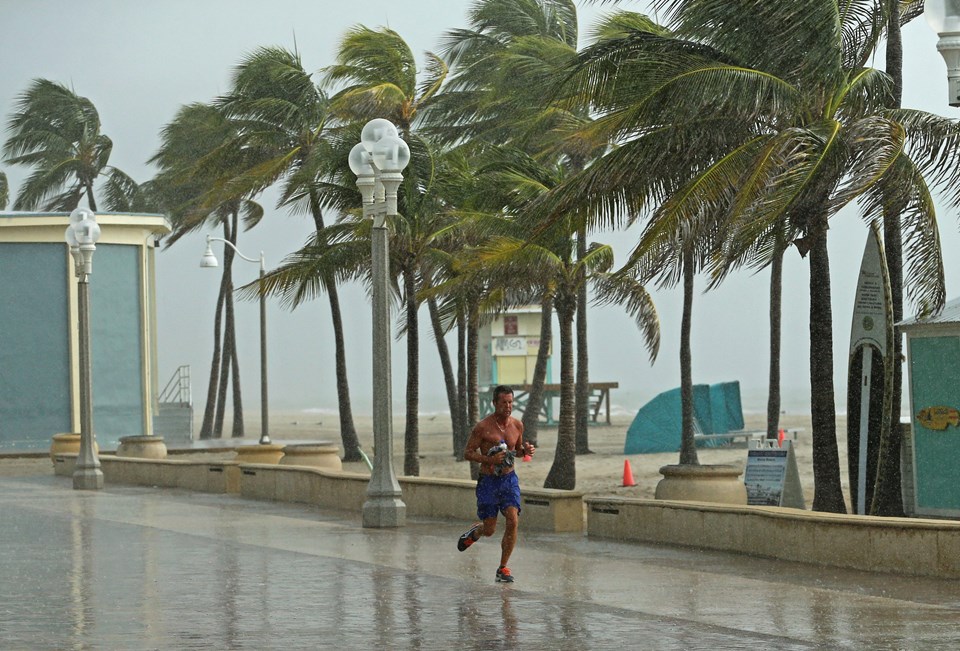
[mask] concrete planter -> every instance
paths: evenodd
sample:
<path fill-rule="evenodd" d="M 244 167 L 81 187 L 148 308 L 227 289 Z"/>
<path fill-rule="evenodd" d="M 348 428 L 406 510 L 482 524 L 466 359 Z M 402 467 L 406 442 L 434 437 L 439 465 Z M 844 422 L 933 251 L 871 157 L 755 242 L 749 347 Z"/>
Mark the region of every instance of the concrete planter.
<path fill-rule="evenodd" d="M 283 451 L 285 446 L 277 444 L 257 444 L 253 445 L 238 446 L 236 449 L 236 461 L 240 464 L 278 464 L 284 453 Z"/>
<path fill-rule="evenodd" d="M 75 455 L 79 454 L 81 434 L 77 433 L 58 433 L 53 436 L 50 451 L 51 460 L 55 460 L 56 455 L 61 454 L 70 454 Z M 94 443 L 94 450 L 99 453 L 99 448 L 95 440 Z"/>
<path fill-rule="evenodd" d="M 300 444 L 286 445 L 283 449 L 283 456 L 278 463 L 282 465 L 291 465 L 315 467 L 335 471 L 342 471 L 342 463 L 338 455 L 340 448 L 330 443 L 323 442 L 315 444 Z"/>
<path fill-rule="evenodd" d="M 662 466 L 659 471 L 664 477 L 658 484 L 655 491 L 655 498 L 662 500 L 674 500 L 708 502 L 743 505 L 747 504 L 747 495 L 745 486 L 740 477 L 743 471 L 736 466 L 724 465 L 696 465 L 679 464 Z"/>
<path fill-rule="evenodd" d="M 158 436 L 139 435 L 135 436 L 120 437 L 119 441 L 119 445 L 116 452 L 117 457 L 152 459 L 165 459 L 167 455 L 167 448 L 163 438 Z"/>

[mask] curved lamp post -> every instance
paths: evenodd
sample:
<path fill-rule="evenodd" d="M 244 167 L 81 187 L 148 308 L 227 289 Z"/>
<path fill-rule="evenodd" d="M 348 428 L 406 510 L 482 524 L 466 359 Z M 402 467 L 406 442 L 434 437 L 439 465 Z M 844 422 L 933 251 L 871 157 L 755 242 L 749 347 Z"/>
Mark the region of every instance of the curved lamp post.
<path fill-rule="evenodd" d="M 100 236 L 100 229 L 93 211 L 77 208 L 69 216 L 70 223 L 65 232 L 65 238 L 73 258 L 78 294 L 78 322 L 80 405 L 80 447 L 73 475 L 73 489 L 97 490 L 103 488 L 103 474 L 94 444 L 95 440 L 92 415 L 92 367 L 90 351 L 89 300 L 89 278 L 92 272 L 92 256 Z"/>
<path fill-rule="evenodd" d="M 260 320 L 261 394 L 261 434 L 259 444 L 271 444 L 269 435 L 268 399 L 267 358 L 266 335 L 266 318 L 265 295 L 263 291 L 263 286 L 265 270 L 265 260 L 262 250 L 258 260 L 244 256 L 231 242 L 223 238 L 208 236 L 206 250 L 200 262 L 201 268 L 215 268 L 219 266 L 218 261 L 212 251 L 211 242 L 216 241 L 222 242 L 229 247 L 242 259 L 249 262 L 259 262 L 260 269 L 259 274 L 260 289 L 259 296 Z"/>
<path fill-rule="evenodd" d="M 948 96 L 949 106 L 960 107 L 960 0 L 926 0 L 924 14 L 931 27 L 938 33 L 939 37 L 937 48 L 946 62 L 948 81 Z"/>
<path fill-rule="evenodd" d="M 397 215 L 397 190 L 403 178 L 401 173 L 410 160 L 409 146 L 399 137 L 396 127 L 386 119 L 370 120 L 363 128 L 360 143 L 354 146 L 349 155 L 349 166 L 357 178 L 357 184 L 362 196 L 364 218 L 372 219 L 371 246 L 372 259 L 373 379 L 373 419 L 375 456 L 362 519 L 363 527 L 399 527 L 405 524 L 406 507 L 401 498 L 401 491 L 393 467 L 390 313 L 388 276 L 389 252 L 386 218 Z"/>

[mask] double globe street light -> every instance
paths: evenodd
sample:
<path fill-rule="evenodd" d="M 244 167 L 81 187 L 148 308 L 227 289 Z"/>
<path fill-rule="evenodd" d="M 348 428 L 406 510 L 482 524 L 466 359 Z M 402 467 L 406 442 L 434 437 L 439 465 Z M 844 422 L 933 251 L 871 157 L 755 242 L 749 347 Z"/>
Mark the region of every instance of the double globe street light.
<path fill-rule="evenodd" d="M 101 233 L 95 214 L 89 210 L 78 208 L 71 212 L 65 238 L 74 262 L 74 271 L 77 279 L 80 410 L 80 447 L 73 475 L 73 489 L 97 490 L 103 488 L 103 475 L 95 446 L 92 412 L 92 374 L 89 302 L 89 278 L 92 273 L 92 257 Z"/>
<path fill-rule="evenodd" d="M 262 250 L 258 260 L 244 256 L 233 243 L 225 239 L 207 235 L 207 243 L 206 250 L 200 262 L 201 268 L 215 268 L 219 266 L 218 260 L 213 253 L 211 244 L 215 241 L 222 242 L 229 247 L 242 259 L 249 262 L 259 263 L 259 297 L 260 319 L 260 351 L 261 373 L 261 435 L 258 444 L 265 445 L 272 444 L 269 435 L 268 399 L 266 329 L 266 311 L 264 285 L 265 261 Z"/>
<path fill-rule="evenodd" d="M 362 129 L 361 142 L 353 147 L 348 160 L 350 168 L 357 177 L 357 185 L 362 195 L 364 219 L 372 219 L 371 246 L 372 259 L 373 381 L 373 420 L 375 453 L 371 478 L 362 512 L 363 527 L 399 527 L 405 524 L 406 507 L 401 498 L 401 490 L 393 469 L 390 310 L 388 273 L 389 263 L 389 244 L 387 230 L 387 218 L 397 216 L 397 191 L 403 179 L 401 172 L 410 161 L 410 151 L 393 124 L 387 120 L 378 118 L 370 121 Z"/>
<path fill-rule="evenodd" d="M 938 34 L 939 38 L 937 48 L 947 64 L 948 88 L 948 100 L 950 106 L 960 107 L 960 0 L 925 0 L 924 13 L 929 24 Z"/>

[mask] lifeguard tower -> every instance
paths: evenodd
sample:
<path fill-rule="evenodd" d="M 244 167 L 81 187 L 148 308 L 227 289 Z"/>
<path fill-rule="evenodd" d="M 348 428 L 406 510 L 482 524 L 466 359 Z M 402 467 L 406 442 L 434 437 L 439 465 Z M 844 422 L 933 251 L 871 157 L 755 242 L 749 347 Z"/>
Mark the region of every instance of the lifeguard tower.
<path fill-rule="evenodd" d="M 479 379 L 481 416 L 492 412 L 492 389 L 498 385 L 510 385 L 514 390 L 514 406 L 517 411 L 525 412 L 534 374 L 534 370 L 541 343 L 541 307 L 533 305 L 516 308 L 502 312 L 494 317 L 486 328 L 481 328 L 479 335 L 478 373 Z M 610 425 L 610 390 L 619 386 L 616 382 L 591 383 L 590 388 L 590 418 L 592 423 L 600 423 L 600 412 L 605 409 L 605 422 Z M 551 383 L 553 362 L 551 345 L 548 359 L 540 417 L 541 422 L 551 425 L 556 424 L 554 402 L 560 396 L 560 384 Z"/>

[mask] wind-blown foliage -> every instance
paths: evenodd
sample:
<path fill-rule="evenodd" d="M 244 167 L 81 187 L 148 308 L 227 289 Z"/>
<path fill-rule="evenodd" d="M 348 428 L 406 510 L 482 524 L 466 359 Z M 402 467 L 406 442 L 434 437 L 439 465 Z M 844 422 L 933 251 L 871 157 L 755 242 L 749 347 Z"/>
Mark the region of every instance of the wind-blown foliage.
<path fill-rule="evenodd" d="M 91 101 L 63 85 L 46 79 L 35 79 L 17 99 L 6 128 L 10 134 L 3 147 L 4 159 L 10 164 L 29 168 L 33 170 L 21 185 L 14 204 L 16 210 L 46 210 L 69 211 L 77 207 L 85 197 L 91 210 L 98 210 L 93 188 L 99 177 L 110 169 L 108 163 L 113 145 L 109 137 L 102 133 L 99 114 Z"/>
<path fill-rule="evenodd" d="M 829 265 L 826 250 L 827 219 L 860 197 L 863 218 L 874 219 L 880 180 L 895 174 L 909 186 L 904 232 L 928 248 L 910 261 L 911 296 L 934 310 L 942 303 L 942 266 L 926 184 L 955 179 L 958 130 L 955 122 L 923 113 L 922 121 L 886 106 L 890 80 L 883 73 L 864 67 L 881 35 L 883 21 L 875 2 L 804 0 L 787 3 L 743 3 L 724 0 L 658 0 L 653 7 L 666 17 L 669 30 L 628 28 L 621 37 L 605 39 L 583 52 L 571 78 L 574 92 L 591 96 L 600 115 L 589 128 L 592 134 L 616 140 L 620 146 L 554 195 L 549 212 L 578 205 L 596 227 L 616 225 L 643 216 L 648 225 L 630 260 L 658 270 L 681 236 L 709 243 L 718 224 L 724 224 L 723 252 L 718 273 L 740 264 L 767 265 L 782 228 L 811 260 L 811 382 L 817 487 L 815 509 L 843 510 L 836 442 L 832 371 L 832 319 L 829 302 Z M 917 175 L 904 172 L 915 165 Z"/>
<path fill-rule="evenodd" d="M 314 223 L 316 243 L 328 239 L 324 209 L 345 200 L 342 186 L 325 180 L 337 168 L 343 168 L 339 139 L 331 122 L 330 103 L 326 94 L 304 69 L 299 54 L 279 48 L 260 48 L 248 56 L 235 68 L 231 92 L 215 101 L 217 108 L 236 123 L 238 136 L 230 146 L 239 151 L 250 150 L 259 153 L 256 163 L 231 180 L 225 189 L 229 193 L 257 192 L 275 184 L 281 185 L 279 205 L 293 212 L 310 215 Z M 362 458 L 352 413 L 346 358 L 346 348 L 335 272 L 328 271 L 317 283 L 306 281 L 314 288 L 322 288 L 329 301 L 335 346 L 335 367 L 341 437 L 345 461 L 357 461 Z M 271 291 L 290 292 L 291 287 L 277 287 L 277 278 L 290 278 L 285 274 L 272 276 Z"/>

